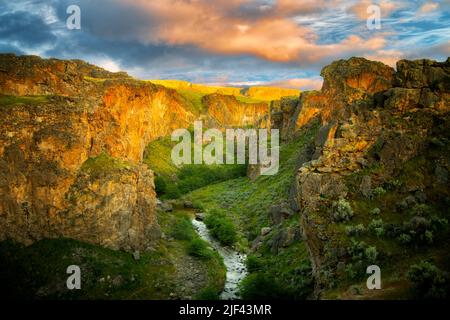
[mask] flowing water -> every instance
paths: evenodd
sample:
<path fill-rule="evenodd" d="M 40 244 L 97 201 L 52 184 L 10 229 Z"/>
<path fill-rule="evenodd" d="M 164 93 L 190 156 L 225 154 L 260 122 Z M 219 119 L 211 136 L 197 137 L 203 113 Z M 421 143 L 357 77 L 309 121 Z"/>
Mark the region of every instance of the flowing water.
<path fill-rule="evenodd" d="M 246 255 L 242 254 L 227 247 L 224 247 L 215 239 L 211 235 L 205 224 L 201 221 L 194 219 L 192 222 L 195 229 L 202 239 L 208 242 L 223 258 L 227 271 L 226 276 L 226 280 L 223 292 L 221 293 L 220 298 L 224 300 L 239 299 L 238 288 L 238 284 L 246 277 L 247 273 L 246 264 L 245 266 Z"/>

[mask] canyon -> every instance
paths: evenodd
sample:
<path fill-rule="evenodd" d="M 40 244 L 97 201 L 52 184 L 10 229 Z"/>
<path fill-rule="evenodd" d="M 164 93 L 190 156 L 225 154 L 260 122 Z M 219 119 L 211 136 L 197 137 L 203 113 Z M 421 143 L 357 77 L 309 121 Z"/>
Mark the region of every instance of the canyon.
<path fill-rule="evenodd" d="M 270 262 L 300 265 L 278 277 L 293 287 L 293 298 L 355 298 L 390 298 L 391 291 L 401 298 L 406 284 L 403 262 L 416 263 L 419 257 L 440 256 L 435 262 L 442 270 L 448 270 L 448 251 L 445 246 L 449 233 L 444 220 L 448 220 L 450 153 L 449 143 L 450 79 L 450 60 L 439 62 L 429 60 L 399 61 L 396 70 L 382 63 L 359 58 L 336 61 L 322 69 L 323 85 L 322 90 L 302 92 L 252 88 L 213 90 L 191 98 L 186 93 L 193 85 L 164 86 L 164 82 L 136 80 L 123 72 L 113 73 L 78 60 L 69 61 L 2 54 L 0 61 L 0 241 L 13 240 L 29 246 L 42 239 L 69 238 L 126 252 L 153 251 L 156 243 L 167 236 L 161 230 L 157 211 L 155 177 L 161 176 L 159 169 L 147 165 L 145 160 L 154 156 L 146 147 L 171 135 L 175 129 L 190 128 L 196 120 L 202 120 L 207 128 L 257 127 L 280 130 L 282 145 L 280 174 L 268 178 L 260 175 L 261 167 L 248 165 L 247 177 L 214 184 L 171 201 L 177 207 L 208 211 L 221 210 L 237 224 L 241 236 L 239 244 L 253 259 L 268 262 L 252 271 L 254 275 L 275 273 Z M 394 288 L 383 296 L 350 286 L 361 281 L 347 276 L 351 272 L 360 273 L 365 264 L 378 262 L 364 255 L 375 247 L 381 265 L 402 271 L 386 281 Z M 363 231 L 364 241 L 355 240 L 354 227 L 362 224 L 365 231 L 378 223 L 386 238 Z M 399 240 L 408 238 L 415 243 L 406 249 L 399 247 Z M 423 242 L 433 232 L 428 251 Z"/>

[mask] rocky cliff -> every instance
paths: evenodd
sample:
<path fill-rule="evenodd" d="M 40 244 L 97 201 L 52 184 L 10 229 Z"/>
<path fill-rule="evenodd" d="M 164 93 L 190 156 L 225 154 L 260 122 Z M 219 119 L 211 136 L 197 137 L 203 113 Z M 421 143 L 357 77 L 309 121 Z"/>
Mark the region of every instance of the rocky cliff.
<path fill-rule="evenodd" d="M 240 102 L 236 97 L 231 95 L 211 94 L 203 97 L 202 102 L 205 106 L 207 115 L 210 120 L 211 125 L 221 128 L 226 127 L 242 127 L 255 125 L 262 121 L 269 113 L 269 105 L 266 103 L 248 103 Z"/>
<path fill-rule="evenodd" d="M 160 137 L 167 137 L 176 129 L 190 127 L 198 116 L 190 101 L 176 90 L 148 82 L 133 79 L 124 72 L 112 73 L 79 60 L 42 59 L 35 56 L 17 56 L 3 53 L 0 57 L 0 95 L 1 99 L 0 140 L 0 192 L 0 235 L 2 239 L 11 238 L 28 244 L 38 239 L 52 237 L 70 237 L 116 248 L 143 249 L 159 234 L 155 215 L 155 196 L 152 172 L 142 164 L 144 150 L 148 143 Z M 201 117 L 207 126 L 227 127 L 253 125 L 267 119 L 268 103 L 244 103 L 229 95 L 211 94 L 203 97 L 202 102 L 206 110 Z M 93 163 L 93 169 L 86 170 L 86 163 Z"/>
<path fill-rule="evenodd" d="M 159 235 L 155 215 L 155 196 L 152 172 L 141 163 L 145 146 L 153 139 L 170 134 L 174 128 L 188 127 L 195 118 L 185 107 L 182 98 L 173 90 L 131 79 L 122 73 L 113 74 L 79 61 L 44 60 L 37 57 L 2 55 L 0 59 L 0 94 L 10 103 L 1 105 L 0 134 L 0 176 L 0 235 L 2 239 L 11 238 L 27 244 L 44 237 L 70 237 L 116 248 L 135 249 L 145 249 L 152 239 Z M 41 95 L 37 103 L 25 95 Z M 92 166 L 85 168 L 90 162 L 97 164 Z"/>
<path fill-rule="evenodd" d="M 338 279 L 348 279 L 348 270 L 365 262 L 355 256 L 355 249 L 349 242 L 349 236 L 345 234 L 343 224 L 347 224 L 348 230 L 355 227 L 348 223 L 360 223 L 359 229 L 367 228 L 364 222 L 373 218 L 381 218 L 379 229 L 389 234 L 388 238 L 424 237 L 425 229 L 434 231 L 439 235 L 442 229 L 432 229 L 431 216 L 425 217 L 414 213 L 418 205 L 429 208 L 438 217 L 448 219 L 446 204 L 449 198 L 448 175 L 450 168 L 448 143 L 450 100 L 450 59 L 442 63 L 427 60 L 409 61 L 402 60 L 397 63 L 397 71 L 380 63 L 357 58 L 335 62 L 323 69 L 324 84 L 321 91 L 302 93 L 295 120 L 297 129 L 304 126 L 313 119 L 319 119 L 321 127 L 307 159 L 302 162 L 297 174 L 294 194 L 300 215 L 304 238 L 307 242 L 316 280 L 316 294 L 333 287 Z M 387 264 L 394 252 L 379 252 L 385 259 L 375 261 L 379 264 Z M 365 243 L 360 244 L 364 256 Z M 419 218 L 422 228 L 415 225 Z"/>

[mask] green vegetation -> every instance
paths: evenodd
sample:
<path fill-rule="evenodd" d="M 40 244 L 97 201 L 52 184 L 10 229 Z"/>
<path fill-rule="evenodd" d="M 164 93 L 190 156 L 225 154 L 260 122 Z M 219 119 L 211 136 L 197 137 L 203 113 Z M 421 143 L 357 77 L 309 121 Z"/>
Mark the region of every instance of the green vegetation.
<path fill-rule="evenodd" d="M 202 102 L 202 98 L 206 95 L 205 94 L 198 92 L 197 92 L 190 90 L 186 90 L 178 89 L 177 91 L 186 101 L 187 102 L 191 104 L 191 107 L 194 112 L 199 114 L 204 111 L 204 106 Z"/>
<path fill-rule="evenodd" d="M 269 216 L 270 207 L 279 203 L 287 203 L 299 156 L 314 137 L 317 126 L 305 132 L 300 138 L 281 146 L 280 153 L 280 168 L 278 174 L 271 176 L 260 176 L 254 182 L 245 177 L 234 179 L 211 185 L 192 191 L 185 198 L 208 213 L 207 220 L 212 218 L 213 223 L 204 222 L 212 228 L 217 224 L 216 220 L 221 220 L 227 217 L 229 222 L 233 224 L 236 231 L 236 248 L 246 251 L 250 247 L 250 243 L 259 235 L 262 227 L 270 226 L 272 222 Z M 279 249 L 276 255 L 273 251 L 275 236 L 289 227 L 298 228 L 298 216 L 293 216 L 274 228 L 273 233 L 269 235 L 256 252 L 248 257 L 247 264 L 250 275 L 241 285 L 242 294 L 244 298 L 252 298 L 303 299 L 309 296 L 313 289 L 313 282 L 307 248 L 303 242 L 299 240 Z M 283 288 L 282 292 L 276 288 Z"/>
<path fill-rule="evenodd" d="M 177 240 L 183 240 L 190 241 L 194 239 L 196 235 L 189 217 L 185 216 L 181 216 L 180 218 L 176 220 L 171 230 L 170 231 L 170 235 Z"/>
<path fill-rule="evenodd" d="M 347 235 L 352 236 L 359 236 L 363 234 L 366 230 L 366 229 L 363 224 L 357 224 L 359 225 L 351 226 L 346 226 L 345 229 Z"/>
<path fill-rule="evenodd" d="M 274 100 L 279 100 L 284 97 L 298 98 L 300 94 L 300 90 L 268 87 L 258 87 L 246 88 L 211 86 L 190 83 L 185 81 L 175 80 L 149 80 L 150 82 L 170 88 L 175 90 L 186 99 L 186 101 L 192 105 L 192 110 L 197 113 L 199 113 L 205 109 L 202 103 L 202 98 L 206 95 L 217 93 L 218 94 L 235 96 L 238 101 L 245 103 L 257 103 L 268 102 Z"/>
<path fill-rule="evenodd" d="M 218 239 L 223 245 L 230 246 L 236 242 L 237 238 L 237 234 L 236 229 L 233 223 L 224 213 L 217 210 L 211 210 L 208 214 L 205 220 L 205 223 L 211 233 L 211 235 Z"/>
<path fill-rule="evenodd" d="M 339 199 L 339 201 L 333 203 L 333 207 L 332 207 L 334 219 L 339 222 L 343 221 L 347 221 L 351 219 L 352 218 L 354 214 L 352 209 L 350 203 L 344 199 Z"/>
<path fill-rule="evenodd" d="M 216 288 L 211 287 L 207 287 L 197 294 L 195 297 L 196 300 L 219 300 L 220 298 L 220 292 L 218 292 Z"/>
<path fill-rule="evenodd" d="M 205 241 L 199 238 L 195 238 L 197 239 L 192 239 L 189 243 L 187 249 L 189 254 L 195 257 L 203 259 L 211 259 L 213 255 L 213 251 Z"/>
<path fill-rule="evenodd" d="M 61 239 L 41 240 L 28 247 L 8 241 L 0 242 L 0 265 L 2 269 L 0 276 L 1 283 L 0 296 L 4 298 L 77 299 L 169 299 L 171 293 L 180 297 L 217 294 L 221 292 L 225 279 L 225 268 L 221 257 L 208 248 L 208 259 L 204 259 L 204 255 L 191 255 L 191 243 L 202 243 L 203 249 L 206 244 L 196 234 L 188 216 L 182 212 L 174 212 L 170 215 L 164 214 L 158 217 L 163 232 L 173 237 L 171 241 L 162 239 L 153 245 L 152 250 L 141 252 L 139 260 L 135 260 L 131 253 L 113 250 L 99 246 L 69 239 Z M 66 270 L 69 265 L 78 265 L 81 269 L 81 280 L 82 290 L 67 290 L 66 285 L 67 275 Z M 202 276 L 192 280 L 185 277 L 195 270 Z M 188 286 L 192 288 L 185 293 L 187 282 L 193 282 Z"/>
<path fill-rule="evenodd" d="M 156 264 L 165 254 L 163 250 L 141 254 L 140 261 L 135 261 L 131 254 L 113 250 L 69 239 L 55 239 L 51 240 L 41 240 L 28 247 L 24 247 L 8 241 L 0 243 L 0 264 L 3 270 L 0 276 L 2 283 L 1 295 L 12 298 L 79 299 L 106 299 L 129 298 L 134 296 L 142 298 L 162 298 L 168 294 L 169 288 L 156 289 L 156 276 L 163 282 L 167 281 L 174 268 L 168 265 L 164 268 Z M 83 290 L 68 290 L 65 285 L 67 277 L 66 268 L 71 265 L 80 265 L 82 278 L 81 282 Z"/>
<path fill-rule="evenodd" d="M 81 170 L 89 173 L 94 176 L 97 176 L 101 174 L 108 174 L 115 171 L 124 169 L 128 169 L 133 165 L 123 160 L 111 157 L 111 156 L 104 152 L 103 152 L 96 157 L 91 157 L 82 164 Z"/>
<path fill-rule="evenodd" d="M 329 275 L 328 289 L 325 298 L 345 298 L 352 295 L 349 291 L 357 284 L 365 289 L 366 267 L 370 264 L 377 264 L 382 270 L 384 287 L 391 290 L 382 292 L 374 298 L 381 299 L 416 298 L 427 298 L 427 290 L 415 288 L 416 295 L 412 296 L 415 281 L 411 281 L 412 274 L 408 275 L 408 269 L 413 265 L 417 265 L 422 261 L 431 261 L 440 270 L 449 270 L 448 248 L 449 234 L 448 219 L 450 218 L 448 209 L 449 189 L 436 182 L 434 159 L 442 159 L 444 147 L 430 149 L 426 152 L 401 164 L 398 168 L 387 168 L 376 159 L 369 162 L 368 166 L 345 177 L 348 190 L 346 200 L 354 212 L 351 225 L 329 224 L 325 227 L 328 237 L 325 248 L 327 261 L 329 261 L 326 271 Z M 361 192 L 362 178 L 371 177 L 371 191 L 364 194 Z M 449 289 L 436 280 L 433 291 Z M 361 298 L 371 298 L 373 293 L 362 289 Z M 343 247 L 347 247 L 347 253 L 344 257 L 338 250 Z M 377 148 L 382 150 L 382 143 Z M 324 214 L 330 215 L 325 209 Z"/>
<path fill-rule="evenodd" d="M 246 174 L 246 165 L 187 165 L 180 167 L 175 166 L 171 160 L 171 152 L 176 143 L 171 141 L 169 136 L 154 141 L 147 146 L 145 154 L 144 161 L 156 174 L 155 184 L 158 196 L 164 199 L 175 199 L 196 189 L 209 185 L 243 176 Z"/>
<path fill-rule="evenodd" d="M 417 298 L 434 299 L 445 299 L 449 297 L 450 288 L 448 276 L 444 275 L 442 271 L 429 261 L 421 261 L 421 262 L 412 266 L 409 270 L 407 274 L 408 279 L 412 282 Z"/>
<path fill-rule="evenodd" d="M 4 95 L 0 95 L 0 106 L 4 107 L 8 107 L 18 105 L 29 105 L 33 106 L 36 105 L 45 104 L 49 102 L 49 96 L 42 95 L 38 96 L 20 96 Z"/>
<path fill-rule="evenodd" d="M 262 103 L 270 101 L 271 100 L 256 99 L 251 97 L 243 96 L 238 95 L 240 96 L 235 96 L 238 101 L 244 103 L 252 104 L 253 103 Z"/>
<path fill-rule="evenodd" d="M 171 153 L 172 149 L 176 144 L 176 142 L 172 142 L 170 137 L 164 137 L 166 138 L 161 138 L 150 143 L 146 148 L 144 155 L 144 161 L 154 172 L 163 177 L 168 178 L 176 174 L 179 170 L 175 164 L 171 160 Z"/>
<path fill-rule="evenodd" d="M 173 80 L 150 80 L 152 83 L 165 86 L 165 87 L 176 90 L 185 100 L 191 106 L 191 110 L 196 114 L 201 114 L 204 110 L 204 106 L 202 100 L 203 97 L 207 95 L 216 93 L 226 95 L 231 95 L 235 96 L 238 101 L 245 103 L 253 103 L 266 102 L 270 100 L 270 99 L 263 100 L 250 97 L 241 94 L 241 88 L 225 87 L 209 86 L 197 84 L 193 84 L 185 81 Z"/>
<path fill-rule="evenodd" d="M 177 185 L 182 195 L 205 186 L 243 176 L 246 174 L 246 165 L 186 165 L 181 168 L 178 175 L 179 181 Z"/>
<path fill-rule="evenodd" d="M 107 78 L 97 78 L 88 76 L 84 76 L 84 79 L 90 82 L 97 83 L 102 83 L 108 80 L 111 80 Z"/>
<path fill-rule="evenodd" d="M 243 299 L 248 300 L 260 300 L 277 299 L 281 299 L 286 298 L 286 293 L 274 277 L 263 274 L 257 273 L 253 273 L 248 276 L 244 279 L 240 285 L 240 293 Z"/>

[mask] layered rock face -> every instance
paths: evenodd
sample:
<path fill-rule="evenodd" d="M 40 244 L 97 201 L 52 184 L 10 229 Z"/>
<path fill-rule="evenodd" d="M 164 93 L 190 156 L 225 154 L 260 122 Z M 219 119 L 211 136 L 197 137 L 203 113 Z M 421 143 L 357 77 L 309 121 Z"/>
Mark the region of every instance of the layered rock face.
<path fill-rule="evenodd" d="M 42 59 L 35 56 L 17 56 L 3 53 L 0 57 L 0 95 L 8 96 L 12 103 L 1 106 L 0 131 L 0 239 L 11 238 L 28 244 L 40 238 L 65 236 L 109 246 L 113 248 L 144 249 L 158 233 L 155 217 L 155 197 L 152 172 L 141 164 L 145 147 L 152 140 L 169 135 L 176 129 L 190 127 L 199 116 L 190 103 L 175 90 L 158 85 L 133 79 L 123 72 L 113 73 L 79 60 Z M 269 107 L 267 103 L 242 103 L 233 96 L 220 94 L 212 94 L 204 97 L 202 102 L 207 112 L 201 116 L 207 127 L 242 127 L 250 125 L 269 126 Z M 110 158 L 103 166 L 96 166 L 98 172 L 83 169 L 86 163 L 104 155 Z M 111 170 L 107 169 L 119 159 L 127 164 Z M 37 102 L 27 96 L 39 96 Z M 286 90 L 276 94 L 287 94 Z"/>
<path fill-rule="evenodd" d="M 280 129 L 280 136 L 283 141 L 289 140 L 296 127 L 296 119 L 298 115 L 299 105 L 299 100 L 296 98 L 283 98 L 279 100 L 273 101 L 270 106 L 270 124 L 271 128 Z"/>
<path fill-rule="evenodd" d="M 433 140 L 446 141 L 450 127 L 449 117 L 450 105 L 450 59 L 442 63 L 425 60 L 397 62 L 397 71 L 383 64 L 359 58 L 338 61 L 323 69 L 324 85 L 321 91 L 305 93 L 301 95 L 296 124 L 298 129 L 315 119 L 320 119 L 321 128 L 309 155 L 299 169 L 295 189 L 295 201 L 299 208 L 304 237 L 308 245 L 316 279 L 316 294 L 328 286 L 326 274 L 339 275 L 336 266 L 339 261 L 346 261 L 347 252 L 334 237 L 335 230 L 331 226 L 335 224 L 330 208 L 341 198 L 351 201 L 370 196 L 376 187 L 395 185 L 393 181 L 405 170 L 406 164 L 421 156 L 425 157 L 430 167 L 420 169 L 430 171 L 430 177 L 437 170 L 445 177 L 450 169 L 448 146 L 435 147 Z M 407 181 L 399 190 L 395 190 L 396 196 L 405 197 L 416 192 L 428 193 L 437 202 L 446 197 L 441 188 L 448 184 L 444 178 L 439 181 L 420 178 L 416 179 L 403 178 Z M 396 208 L 388 207 L 384 209 L 395 212 Z M 355 183 L 360 190 L 354 190 Z M 367 172 L 360 176 L 359 172 Z"/>
<path fill-rule="evenodd" d="M 155 216 L 155 196 L 152 171 L 140 164 L 145 146 L 153 139 L 170 134 L 173 129 L 188 127 L 195 118 L 184 106 L 183 99 L 173 90 L 129 79 L 120 79 L 124 74 L 112 74 L 98 68 L 76 61 L 45 60 L 35 57 L 18 57 L 11 55 L 2 55 L 1 60 L 0 94 L 13 95 L 17 102 L 10 105 L 1 106 L 0 132 L 0 235 L 2 239 L 11 238 L 27 244 L 42 238 L 63 236 L 105 245 L 112 248 L 145 249 L 158 234 L 158 228 Z M 47 95 L 40 103 L 21 102 L 20 94 Z M 100 156 L 102 162 L 91 170 L 83 170 L 86 163 Z M 97 79 L 92 81 L 83 75 L 107 77 L 111 80 Z"/>
<path fill-rule="evenodd" d="M 260 123 L 269 113 L 269 105 L 266 103 L 244 103 L 237 100 L 235 96 L 214 94 L 203 97 L 202 101 L 206 108 L 207 116 L 212 119 L 211 124 L 213 126 L 222 127 L 243 127 Z"/>
<path fill-rule="evenodd" d="M 19 57 L 12 54 L 0 54 L 0 75 L 1 93 L 8 95 L 54 95 L 75 96 L 80 94 L 81 86 L 85 87 L 84 78 L 89 77 L 102 79 L 106 78 L 110 79 L 131 78 L 124 72 L 113 73 L 79 60 L 75 60 L 67 61 L 55 59 L 42 59 L 36 56 L 23 56 Z"/>
<path fill-rule="evenodd" d="M 321 91 L 303 92 L 300 98 L 299 114 L 297 118 L 297 129 L 300 128 L 320 113 L 321 120 L 325 122 L 348 117 L 348 106 L 364 103 L 375 94 L 391 88 L 394 75 L 394 69 L 379 62 L 369 62 L 363 58 L 350 58 L 352 59 L 336 61 L 322 70 L 321 74 L 324 79 L 323 87 Z"/>

